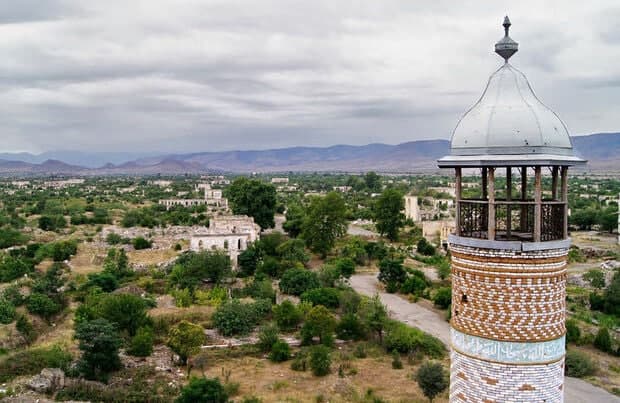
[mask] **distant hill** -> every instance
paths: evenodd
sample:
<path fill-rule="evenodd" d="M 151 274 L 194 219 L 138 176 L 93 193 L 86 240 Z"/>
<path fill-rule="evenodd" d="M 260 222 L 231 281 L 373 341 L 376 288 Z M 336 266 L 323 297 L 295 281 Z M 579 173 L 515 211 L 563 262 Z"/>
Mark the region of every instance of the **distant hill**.
<path fill-rule="evenodd" d="M 271 150 L 210 152 L 148 156 L 120 162 L 101 160 L 97 167 L 70 164 L 56 160 L 48 160 L 38 163 L 32 160 L 32 154 L 0 154 L 0 175 L 9 176 L 55 174 L 80 175 L 142 175 L 220 172 L 280 172 L 293 171 L 302 172 L 323 171 L 358 172 L 373 170 L 381 172 L 409 172 L 414 173 L 437 172 L 436 160 L 449 153 L 449 140 L 429 140 L 408 142 L 396 145 L 372 144 L 361 146 L 340 145 L 328 147 L 295 147 Z M 573 143 L 578 155 L 588 160 L 587 170 L 595 171 L 620 172 L 620 133 L 600 133 L 590 135 L 573 137 Z M 122 153 L 112 153 L 119 158 Z"/>

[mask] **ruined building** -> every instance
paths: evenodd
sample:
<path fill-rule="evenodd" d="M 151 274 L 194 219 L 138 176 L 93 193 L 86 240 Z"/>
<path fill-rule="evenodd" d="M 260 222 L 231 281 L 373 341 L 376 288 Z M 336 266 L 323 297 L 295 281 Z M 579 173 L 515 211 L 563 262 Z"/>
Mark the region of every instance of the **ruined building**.
<path fill-rule="evenodd" d="M 438 160 L 439 167 L 454 169 L 456 180 L 456 230 L 448 239 L 452 260 L 451 378 L 450 402 L 563 402 L 567 257 L 570 241 L 567 232 L 567 185 L 568 167 L 585 162 L 575 156 L 567 129 L 557 115 L 538 100 L 524 75 L 507 61 L 519 48 L 509 35 L 510 22 L 506 16 L 504 23 L 505 35 L 495 46 L 495 51 L 506 61 L 490 78 L 482 97 L 460 120 L 453 133 L 450 155 Z M 481 173 L 480 195 L 473 199 L 464 199 L 461 192 L 463 172 L 474 169 Z M 543 175 L 550 175 L 550 189 L 543 189 Z M 497 181 L 505 185 L 500 190 Z"/>

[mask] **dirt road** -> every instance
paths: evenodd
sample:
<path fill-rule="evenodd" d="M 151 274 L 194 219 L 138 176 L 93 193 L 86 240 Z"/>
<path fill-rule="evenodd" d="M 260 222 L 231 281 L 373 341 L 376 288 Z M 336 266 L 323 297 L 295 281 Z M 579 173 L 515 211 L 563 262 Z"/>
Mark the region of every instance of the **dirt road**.
<path fill-rule="evenodd" d="M 449 323 L 437 313 L 422 306 L 408 301 L 396 295 L 382 292 L 377 289 L 378 282 L 375 275 L 354 275 L 351 279 L 351 286 L 359 293 L 370 296 L 378 293 L 382 301 L 387 307 L 392 317 L 400 321 L 420 329 L 440 339 L 449 346 Z M 619 398 L 604 390 L 579 379 L 565 377 L 565 402 L 570 403 L 607 403 L 620 402 Z"/>

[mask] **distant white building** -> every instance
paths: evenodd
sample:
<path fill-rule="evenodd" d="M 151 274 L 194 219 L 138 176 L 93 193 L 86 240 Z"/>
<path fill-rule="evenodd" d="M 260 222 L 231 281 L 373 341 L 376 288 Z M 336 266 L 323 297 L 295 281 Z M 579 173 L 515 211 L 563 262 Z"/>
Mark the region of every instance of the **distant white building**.
<path fill-rule="evenodd" d="M 411 219 L 414 222 L 418 222 L 421 220 L 420 213 L 420 209 L 418 203 L 418 198 L 419 197 L 415 196 L 408 195 L 404 197 L 405 201 L 405 215 L 407 219 Z"/>
<path fill-rule="evenodd" d="M 168 180 L 152 180 L 147 182 L 149 183 L 147 184 L 163 187 L 165 188 L 168 187 L 172 184 L 172 181 Z"/>
<path fill-rule="evenodd" d="M 247 249 L 249 245 L 259 239 L 260 232 L 260 228 L 254 221 L 252 217 L 244 216 L 224 216 L 210 219 L 209 227 L 204 227 L 197 231 L 191 236 L 190 243 L 190 249 L 194 251 L 209 250 L 223 250 L 230 256 L 234 269 L 238 264 L 238 257 L 241 252 Z"/>
<path fill-rule="evenodd" d="M 74 178 L 76 179 L 59 180 L 51 181 L 47 181 L 43 182 L 43 187 L 56 189 L 60 189 L 71 186 L 80 185 L 84 183 L 86 179 L 82 179 Z"/>
<path fill-rule="evenodd" d="M 352 187 L 350 186 L 335 186 L 334 185 L 333 190 L 337 192 L 346 193 L 350 191 L 351 191 Z"/>
<path fill-rule="evenodd" d="M 271 179 L 271 183 L 274 184 L 288 184 L 289 180 L 289 178 L 287 177 L 275 177 Z"/>
<path fill-rule="evenodd" d="M 159 201 L 159 205 L 164 205 L 168 209 L 175 206 L 181 206 L 188 207 L 201 205 L 205 205 L 220 208 L 228 208 L 228 201 L 225 197 L 224 199 L 222 190 L 216 189 L 211 189 L 210 184 L 199 184 L 195 187 L 197 191 L 202 190 L 204 191 L 204 199 L 164 199 Z"/>

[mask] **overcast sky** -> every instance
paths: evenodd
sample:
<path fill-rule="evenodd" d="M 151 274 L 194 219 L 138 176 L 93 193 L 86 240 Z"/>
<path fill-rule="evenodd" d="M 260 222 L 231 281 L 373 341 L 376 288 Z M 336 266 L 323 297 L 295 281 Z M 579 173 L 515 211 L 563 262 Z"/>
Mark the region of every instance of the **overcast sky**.
<path fill-rule="evenodd" d="M 449 138 L 459 116 L 479 98 L 488 77 L 503 61 L 493 53 L 493 44 L 503 36 L 501 21 L 507 12 L 512 20 L 511 37 L 521 45 L 511 62 L 526 74 L 540 99 L 560 115 L 573 135 L 620 130 L 620 2 L 616 0 L 509 1 L 317 0 L 4 0 L 0 1 L 0 151 L 40 151 L 64 149 L 100 151 L 199 151 L 276 148 L 294 145 L 365 144 L 373 142 L 396 143 L 421 139 Z"/>

